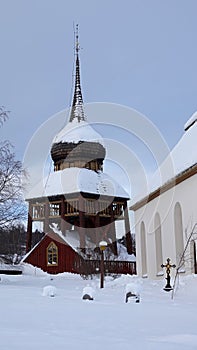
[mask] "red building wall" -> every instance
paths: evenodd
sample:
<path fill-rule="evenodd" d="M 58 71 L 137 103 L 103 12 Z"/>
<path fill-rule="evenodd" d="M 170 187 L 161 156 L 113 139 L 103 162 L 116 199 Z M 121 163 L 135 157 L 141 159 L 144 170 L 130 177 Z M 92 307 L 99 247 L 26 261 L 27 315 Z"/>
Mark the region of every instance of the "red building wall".
<path fill-rule="evenodd" d="M 77 273 L 75 266 L 81 258 L 76 251 L 69 246 L 60 238 L 53 233 L 47 235 L 39 242 L 37 246 L 32 249 L 29 254 L 24 260 L 24 262 L 28 263 L 34 266 L 38 267 L 47 272 L 51 274 L 55 274 L 64 272 L 68 272 Z M 51 242 L 54 242 L 58 249 L 58 265 L 47 265 L 47 248 Z"/>

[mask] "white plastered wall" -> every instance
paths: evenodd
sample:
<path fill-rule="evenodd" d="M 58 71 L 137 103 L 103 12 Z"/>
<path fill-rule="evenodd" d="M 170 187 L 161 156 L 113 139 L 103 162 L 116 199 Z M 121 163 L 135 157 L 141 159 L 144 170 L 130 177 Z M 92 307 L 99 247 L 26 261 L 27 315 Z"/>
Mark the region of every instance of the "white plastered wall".
<path fill-rule="evenodd" d="M 151 201 L 141 208 L 135 211 L 136 239 L 137 272 L 142 277 L 142 268 L 141 264 L 142 258 L 140 231 L 141 222 L 143 221 L 145 225 L 145 231 L 147 255 L 147 274 L 149 278 L 158 278 L 157 273 L 156 262 L 154 222 L 155 213 L 159 213 L 161 221 L 162 250 L 164 259 L 170 258 L 172 263 L 176 262 L 176 249 L 175 242 L 174 219 L 174 213 L 175 203 L 180 202 L 182 212 L 183 236 L 184 245 L 186 244 L 187 236 L 191 232 L 192 228 L 197 221 L 197 175 L 193 175 L 193 176 L 180 183 L 180 184 L 163 193 L 158 197 Z M 188 260 L 185 267 L 186 273 L 193 273 L 192 263 Z"/>

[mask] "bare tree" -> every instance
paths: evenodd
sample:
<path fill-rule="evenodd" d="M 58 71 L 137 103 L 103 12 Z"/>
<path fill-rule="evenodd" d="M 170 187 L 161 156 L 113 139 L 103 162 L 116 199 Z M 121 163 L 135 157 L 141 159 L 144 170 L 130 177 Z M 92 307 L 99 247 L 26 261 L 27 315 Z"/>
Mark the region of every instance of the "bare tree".
<path fill-rule="evenodd" d="M 194 259 L 191 258 L 191 254 L 188 250 L 190 243 L 196 244 L 195 245 L 196 248 L 197 232 L 197 223 L 195 223 L 188 236 L 187 235 L 187 240 L 183 251 L 180 257 L 180 259 L 178 265 L 176 269 L 175 279 L 174 280 L 172 292 L 172 299 L 174 298 L 175 290 L 177 287 L 179 283 L 179 273 L 184 266 L 185 262 L 187 262 Z M 196 269 L 196 261 L 194 261 L 193 262 Z M 196 256 L 194 258 L 196 260 Z M 196 255 L 196 251 L 195 254 Z"/>
<path fill-rule="evenodd" d="M 5 121 L 6 121 L 8 117 L 9 111 L 6 111 L 4 107 L 2 106 L 0 106 L 0 126 L 2 126 Z"/>
<path fill-rule="evenodd" d="M 9 141 L 0 142 L 0 228 L 4 227 L 14 223 L 23 218 L 25 213 L 25 207 L 23 199 L 21 177 L 23 171 L 21 162 L 16 160 L 13 148 Z M 7 119 L 8 115 L 4 108 L 0 106 L 0 126 Z"/>

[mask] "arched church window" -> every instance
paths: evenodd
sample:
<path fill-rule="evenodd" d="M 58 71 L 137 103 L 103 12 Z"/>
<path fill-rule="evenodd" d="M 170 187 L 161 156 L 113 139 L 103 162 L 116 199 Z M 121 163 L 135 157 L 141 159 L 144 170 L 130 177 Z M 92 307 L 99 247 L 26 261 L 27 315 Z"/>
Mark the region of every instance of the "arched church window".
<path fill-rule="evenodd" d="M 157 273 L 160 273 L 162 269 L 161 270 L 161 265 L 163 262 L 162 244 L 161 224 L 160 216 L 158 212 L 157 214 L 156 212 L 154 221 L 155 239 L 156 257 L 156 269 Z"/>
<path fill-rule="evenodd" d="M 174 228 L 175 238 L 176 256 L 176 261 L 177 267 L 184 249 L 183 233 L 182 214 L 181 206 L 179 202 L 178 201 L 175 205 L 174 212 Z"/>
<path fill-rule="evenodd" d="M 58 264 L 58 248 L 54 242 L 51 242 L 47 248 L 47 265 L 50 266 L 57 266 Z"/>
<path fill-rule="evenodd" d="M 145 225 L 143 221 L 141 223 L 140 230 L 141 246 L 141 258 L 142 272 L 142 276 L 147 276 L 147 257 L 146 242 L 145 229 Z"/>

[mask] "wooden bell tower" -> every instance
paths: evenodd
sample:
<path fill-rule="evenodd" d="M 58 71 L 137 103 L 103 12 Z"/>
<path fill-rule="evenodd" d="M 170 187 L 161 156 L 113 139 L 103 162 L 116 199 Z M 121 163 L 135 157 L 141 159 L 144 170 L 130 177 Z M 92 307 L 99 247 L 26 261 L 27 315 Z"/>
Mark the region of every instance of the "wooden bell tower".
<path fill-rule="evenodd" d="M 115 220 L 124 220 L 127 246 L 127 250 L 129 254 L 133 253 L 128 212 L 127 201 L 129 198 L 125 191 L 118 191 L 112 196 L 106 188 L 105 192 L 99 190 L 99 186 L 94 190 L 89 191 L 89 186 L 88 179 L 96 178 L 98 181 L 104 179 L 103 167 L 106 151 L 101 139 L 92 141 L 84 136 L 80 139 L 75 139 L 66 141 L 66 127 L 75 135 L 75 130 L 82 127 L 85 131 L 90 128 L 84 113 L 83 100 L 80 79 L 80 65 L 79 54 L 78 25 L 76 31 L 76 38 L 75 51 L 76 55 L 75 70 L 75 84 L 72 104 L 69 121 L 65 128 L 57 136 L 51 147 L 51 155 L 54 165 L 54 171 L 57 175 L 63 173 L 69 172 L 72 177 L 72 171 L 78 169 L 87 179 L 87 184 L 81 189 L 79 185 L 78 191 L 70 191 L 59 193 L 52 193 L 27 199 L 29 203 L 28 225 L 27 246 L 27 252 L 31 250 L 32 246 L 32 225 L 33 221 L 42 221 L 44 233 L 48 233 L 51 224 L 56 223 L 64 236 L 69 231 L 76 230 L 79 235 L 79 249 L 85 253 L 92 254 L 88 249 L 88 241 L 94 245 L 94 250 L 99 250 L 99 242 L 105 240 L 113 253 L 117 255 L 116 235 Z"/>

